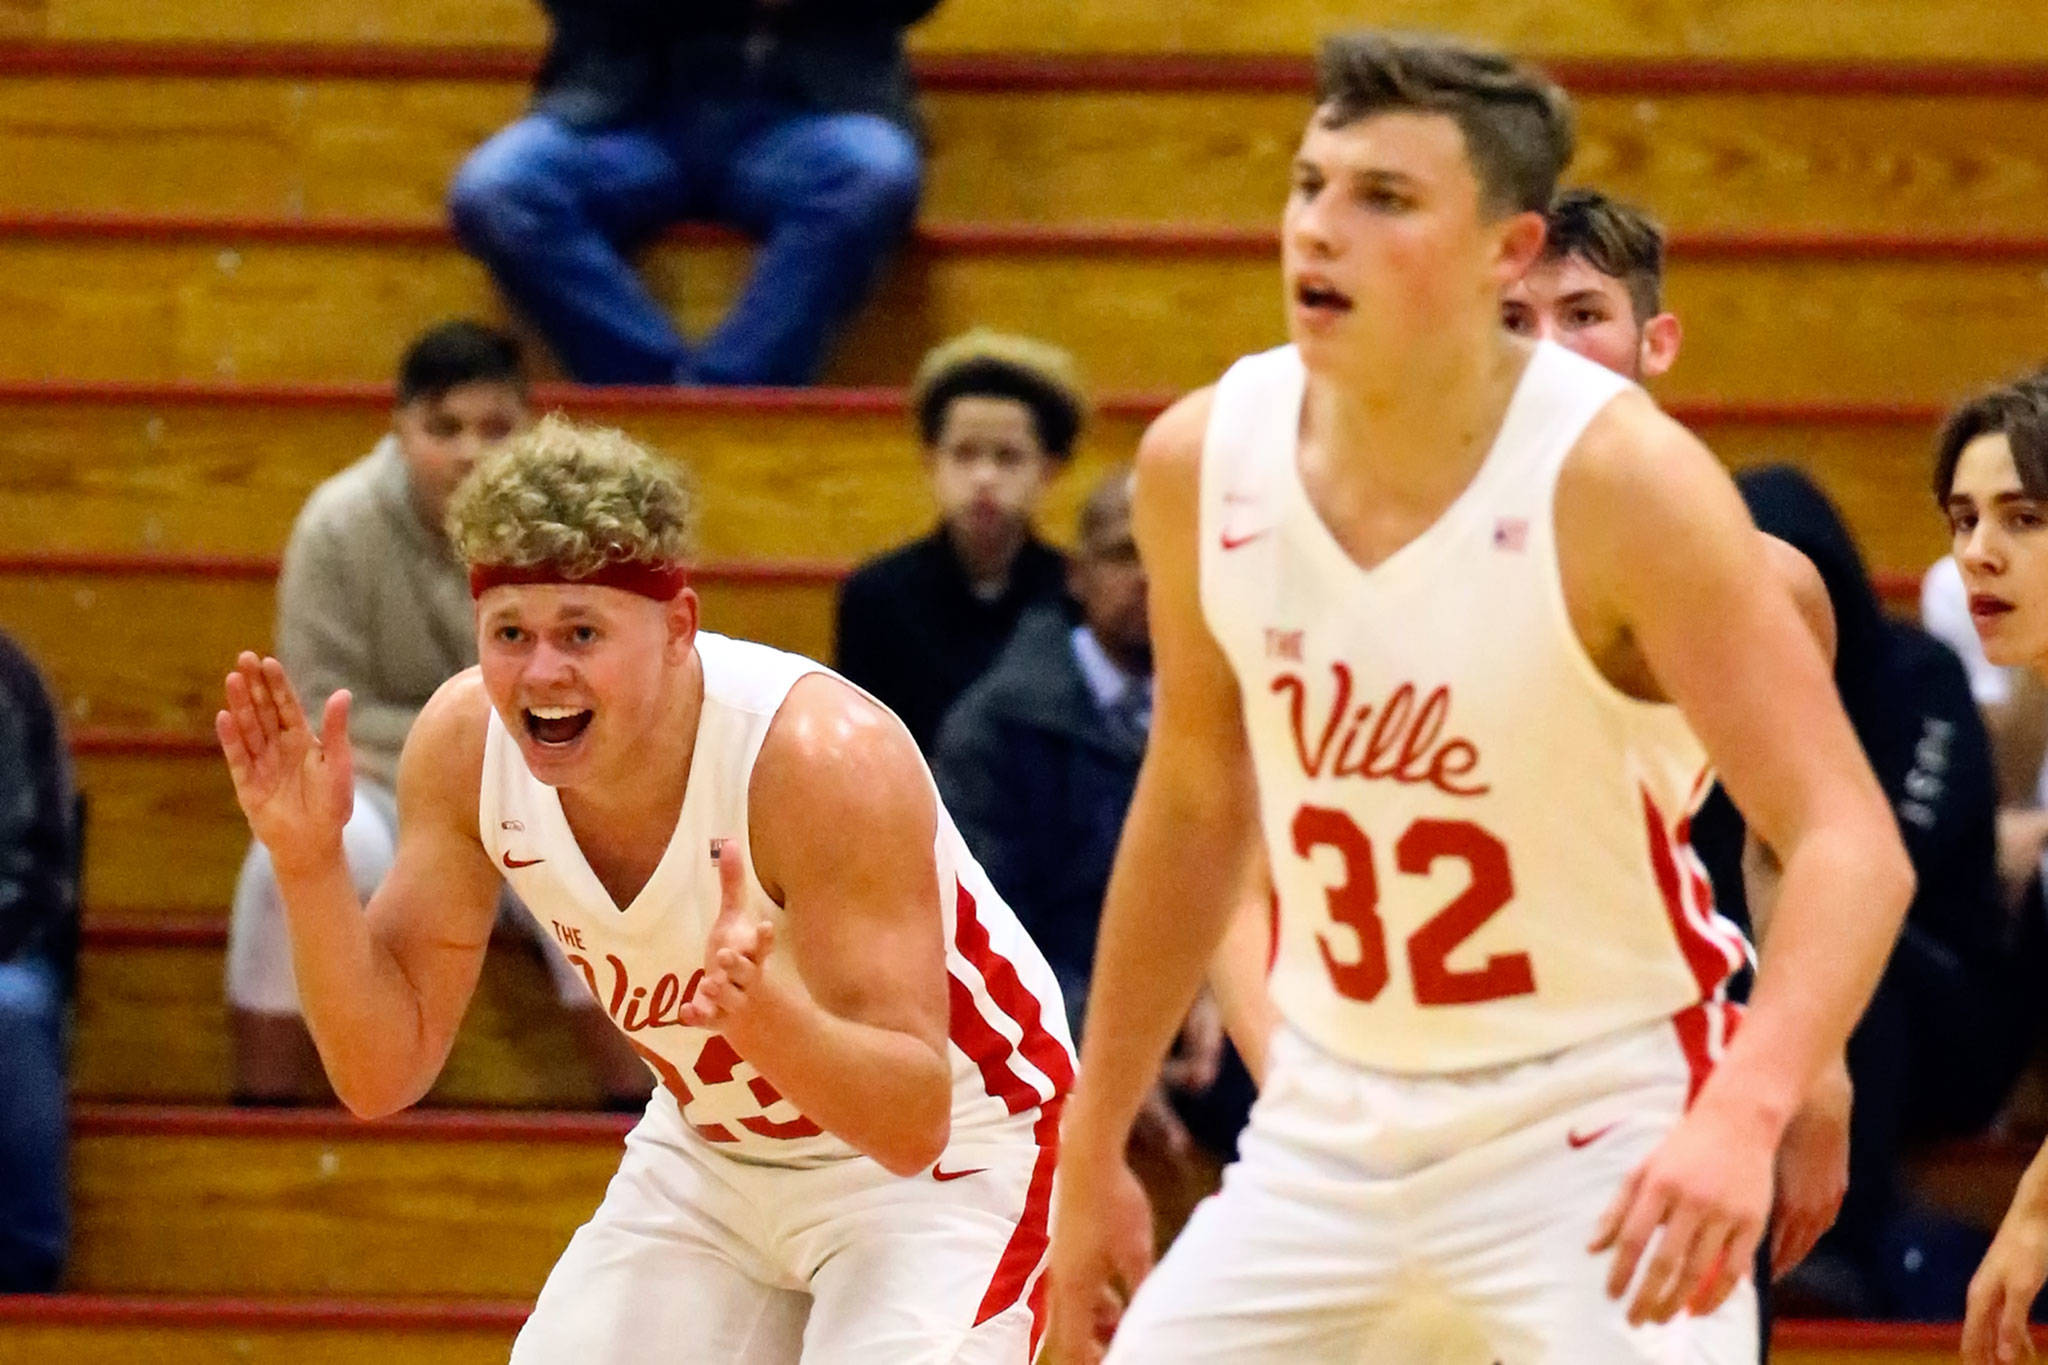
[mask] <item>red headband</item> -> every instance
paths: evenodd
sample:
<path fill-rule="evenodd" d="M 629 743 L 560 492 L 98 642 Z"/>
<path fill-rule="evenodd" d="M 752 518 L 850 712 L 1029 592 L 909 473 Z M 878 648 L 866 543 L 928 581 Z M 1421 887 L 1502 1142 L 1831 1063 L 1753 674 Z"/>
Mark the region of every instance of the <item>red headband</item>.
<path fill-rule="evenodd" d="M 609 562 L 589 574 L 572 577 L 553 565 L 478 565 L 471 568 L 469 578 L 472 597 L 477 599 L 493 587 L 551 584 L 616 588 L 664 603 L 674 598 L 688 583 L 687 570 L 680 564 L 669 562 L 628 561 Z"/>

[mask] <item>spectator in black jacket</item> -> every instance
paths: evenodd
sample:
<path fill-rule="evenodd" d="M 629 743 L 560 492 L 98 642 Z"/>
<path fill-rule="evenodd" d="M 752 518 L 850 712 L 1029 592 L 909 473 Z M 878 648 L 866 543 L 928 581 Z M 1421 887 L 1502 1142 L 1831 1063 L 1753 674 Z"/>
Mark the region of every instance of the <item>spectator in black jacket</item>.
<path fill-rule="evenodd" d="M 1028 339 L 975 330 L 941 346 L 925 357 L 911 395 L 941 524 L 930 535 L 862 565 L 845 583 L 837 608 L 836 668 L 896 712 L 928 755 L 947 708 L 994 660 L 1027 610 L 1042 606 L 1067 611 L 1065 563 L 1060 554 L 1036 538 L 1032 523 L 1049 481 L 1070 458 L 1086 414 L 1086 402 L 1070 356 L 1056 348 Z"/>
<path fill-rule="evenodd" d="M 66 1006 L 77 936 L 76 832 L 69 769 L 54 707 L 34 667 L 12 642 L 0 634 L 0 1292 L 42 1292 L 57 1285 L 67 1246 L 64 1031 Z"/>
<path fill-rule="evenodd" d="M 1900 1153 L 1907 1140 L 1978 1132 L 1996 1115 L 2026 1058 L 2036 1031 L 2028 1001 L 2042 958 L 2040 913 L 2011 914 L 1997 878 L 1997 790 L 1990 744 L 1963 665 L 1949 648 L 1917 626 L 1883 611 L 1849 533 L 1821 489 L 1795 468 L 1773 467 L 1737 476 L 1758 528 L 1794 546 L 1814 564 L 1826 586 L 1837 624 L 1836 682 L 1848 717 L 1890 799 L 1918 879 L 1904 931 L 1847 1053 L 1854 1087 L 1848 1193 L 1837 1222 L 1803 1279 L 1803 1288 L 1836 1296 L 1827 1308 L 1858 1316 L 1961 1317 L 1963 1292 L 1983 1239 L 1907 1207 L 1900 1184 Z M 1708 832 L 1740 820 L 1718 795 L 1697 822 Z M 1717 899 L 1740 896 L 1741 877 L 1715 877 Z"/>
<path fill-rule="evenodd" d="M 803 384 L 814 380 L 832 336 L 865 296 L 883 255 L 906 234 L 921 191 L 922 162 L 914 92 L 903 49 L 902 32 L 937 6 L 933 0 L 543 0 L 554 29 L 532 109 L 473 153 L 450 186 L 449 206 L 457 234 L 543 334 L 570 374 L 589 383 Z M 668 226 L 685 219 L 727 223 L 763 241 L 747 286 L 722 324 L 693 348 L 632 268 L 627 255 Z"/>

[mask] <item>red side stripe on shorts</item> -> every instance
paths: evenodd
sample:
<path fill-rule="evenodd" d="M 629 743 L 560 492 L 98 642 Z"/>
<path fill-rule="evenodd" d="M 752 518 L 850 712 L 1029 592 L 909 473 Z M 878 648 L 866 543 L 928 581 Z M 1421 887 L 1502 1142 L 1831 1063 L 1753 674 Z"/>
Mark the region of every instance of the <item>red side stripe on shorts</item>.
<path fill-rule="evenodd" d="M 1672 1020 L 1688 1069 L 1687 1108 L 1694 1102 L 1735 1033 L 1742 1016 L 1741 1007 L 1729 1001 L 1711 1000 L 1694 1005 L 1673 1016 Z"/>
<path fill-rule="evenodd" d="M 1651 794 L 1644 788 L 1642 792 L 1652 866 L 1675 938 L 1699 988 L 1702 999 L 1711 998 L 1736 968 L 1722 945 L 1713 939 L 1685 903 L 1685 895 L 1672 837 Z M 1711 909 L 1703 906 L 1700 913 L 1711 914 Z"/>
<path fill-rule="evenodd" d="M 981 1069 L 989 1093 L 1003 1099 L 1014 1115 L 1037 1103 L 1056 1100 L 1070 1090 L 1074 1076 L 1073 1061 L 1065 1046 L 1044 1027 L 1042 1001 L 1023 984 L 1011 962 L 995 951 L 986 928 L 979 921 L 975 899 L 964 885 L 957 886 L 955 947 L 980 975 L 995 1006 L 1019 1026 L 1022 1040 L 1014 1047 L 977 1011 L 971 990 L 956 976 L 950 980 L 953 1038 Z M 1019 1053 L 1052 1083 L 1052 1095 L 1043 1095 L 1007 1064 L 1012 1050 Z"/>
<path fill-rule="evenodd" d="M 1038 1152 L 1029 1183 L 1023 1211 L 1002 1254 L 974 1319 L 977 1327 L 1011 1308 L 1023 1297 L 1026 1286 L 1043 1261 L 1049 1242 L 1049 1216 L 1063 1099 L 1056 1097 L 1045 1105 L 1033 1129 Z M 1043 1326 L 1043 1279 L 1031 1302 L 1031 1350 L 1035 1354 Z"/>

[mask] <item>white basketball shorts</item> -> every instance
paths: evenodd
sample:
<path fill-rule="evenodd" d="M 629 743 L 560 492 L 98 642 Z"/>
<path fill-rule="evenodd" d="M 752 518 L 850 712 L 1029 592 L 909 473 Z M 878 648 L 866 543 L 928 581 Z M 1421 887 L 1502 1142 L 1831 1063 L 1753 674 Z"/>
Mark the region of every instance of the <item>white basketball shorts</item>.
<path fill-rule="evenodd" d="M 685 1126 L 667 1089 L 658 1088 L 645 1116 L 629 1135 L 622 1163 L 594 1217 L 573 1236 L 514 1346 L 511 1365 L 644 1365 L 653 1360 L 733 1365 L 1026 1365 L 1037 1345 L 1054 1153 L 1040 1145 L 1032 1113 L 956 1136 L 933 1170 L 898 1178 L 870 1160 L 850 1159 L 810 1169 L 739 1162 L 712 1149 Z M 1046 1123 L 1041 1134 L 1056 1140 L 1056 1123 Z"/>
<path fill-rule="evenodd" d="M 1616 1365 L 1754 1365 L 1759 1351 L 1754 1290 L 1749 1280 L 1713 1315 L 1633 1328 L 1604 1288 L 1612 1260 L 1585 1247 L 1627 1175 L 1652 1152 L 1683 1112 L 1695 1074 L 1672 1024 L 1661 1022 L 1530 1062 L 1450 1076 L 1416 1077 L 1369 1071 L 1329 1054 L 1284 1026 L 1276 1037 L 1269 1079 L 1220 1193 L 1205 1202 L 1131 1304 L 1109 1355 L 1111 1365 Z"/>

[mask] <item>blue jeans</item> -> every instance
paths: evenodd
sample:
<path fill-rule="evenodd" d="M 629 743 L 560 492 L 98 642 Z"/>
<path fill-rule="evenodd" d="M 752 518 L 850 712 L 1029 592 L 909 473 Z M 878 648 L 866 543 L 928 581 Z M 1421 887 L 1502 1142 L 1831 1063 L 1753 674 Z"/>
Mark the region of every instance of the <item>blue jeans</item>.
<path fill-rule="evenodd" d="M 545 337 L 571 375 L 589 383 L 803 384 L 816 379 L 827 345 L 866 294 L 884 255 L 909 229 L 921 190 L 922 164 L 917 145 L 905 129 L 866 114 L 822 115 L 763 100 L 685 100 L 645 124 L 583 131 L 549 114 L 531 114 L 500 131 L 475 151 L 455 175 L 448 202 L 456 233 Z M 695 348 L 685 341 L 624 254 L 683 219 L 725 223 L 763 240 L 750 279 L 724 321 Z"/>
<path fill-rule="evenodd" d="M 31 955 L 0 965 L 0 1292 L 41 1292 L 54 1288 L 63 1266 L 68 1238 L 63 990 L 56 967 Z"/>

